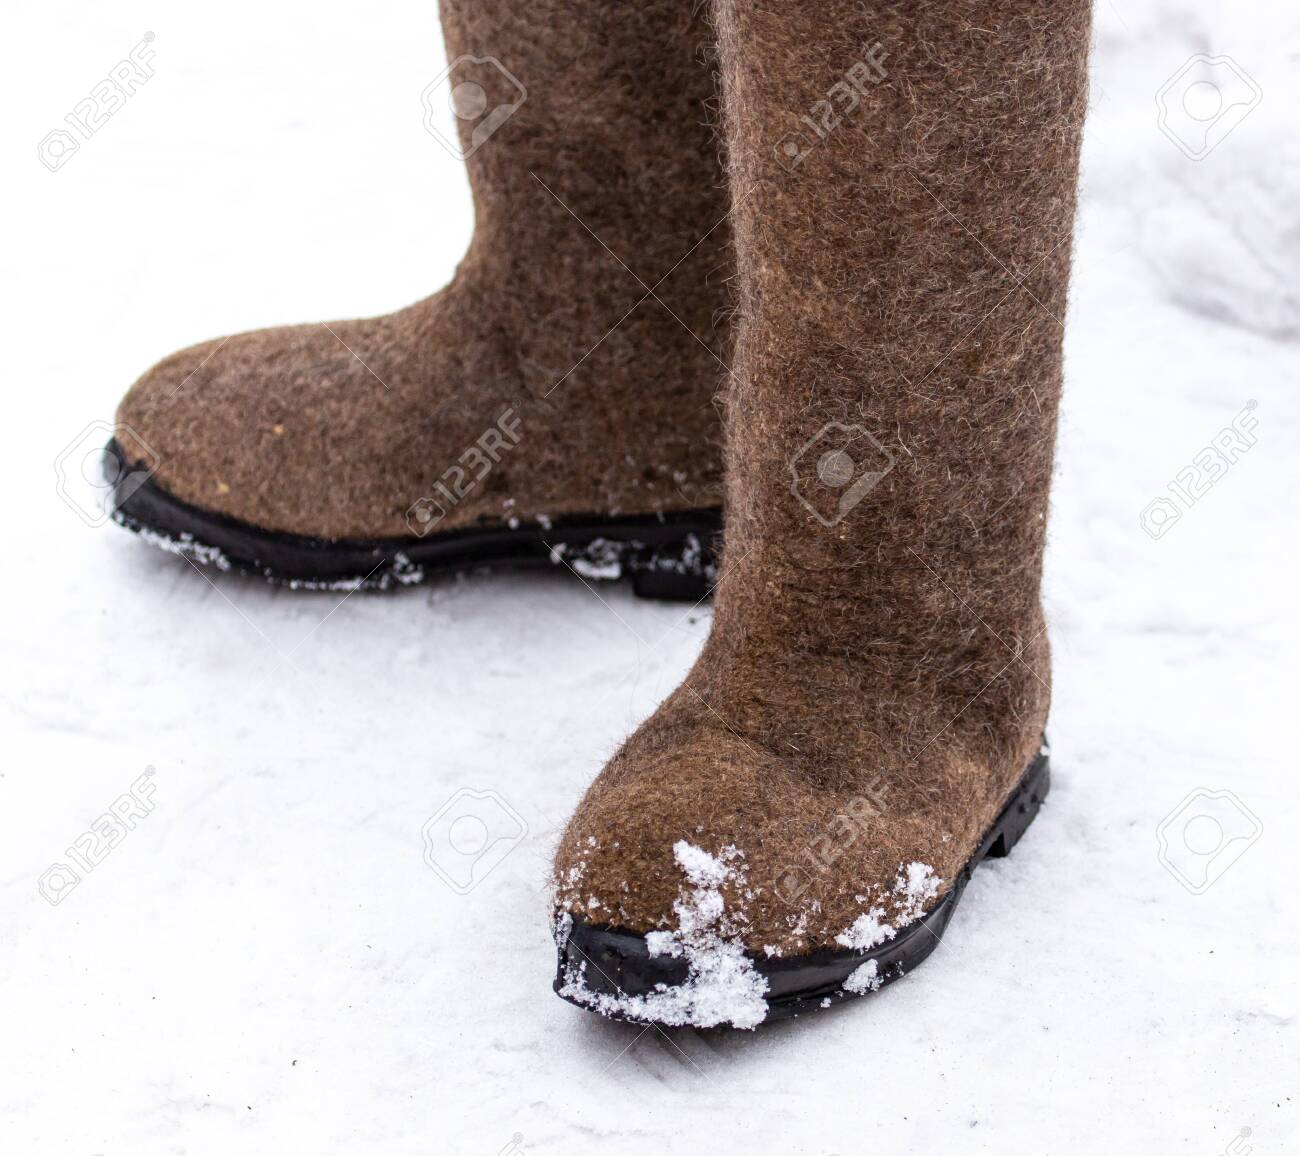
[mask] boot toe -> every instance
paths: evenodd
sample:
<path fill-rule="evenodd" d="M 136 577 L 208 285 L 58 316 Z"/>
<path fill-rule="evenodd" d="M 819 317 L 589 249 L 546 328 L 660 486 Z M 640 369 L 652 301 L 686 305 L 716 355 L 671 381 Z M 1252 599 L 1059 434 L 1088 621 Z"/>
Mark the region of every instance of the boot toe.
<path fill-rule="evenodd" d="M 144 374 L 126 394 L 117 413 L 117 440 L 126 456 L 147 458 L 153 483 L 184 503 L 267 530 L 325 537 L 364 536 L 351 511 L 374 505 L 375 470 L 366 466 L 363 419 L 378 424 L 389 390 L 348 347 L 366 346 L 366 334 L 353 331 L 359 323 L 263 329 L 202 343 L 170 355 Z"/>
<path fill-rule="evenodd" d="M 671 1024 L 752 1026 L 771 1016 L 774 1007 L 803 1009 L 811 997 L 839 999 L 873 989 L 886 975 L 874 958 L 901 932 L 919 927 L 942 900 L 945 880 L 930 861 L 934 830 L 922 821 L 887 812 L 887 802 L 867 790 L 829 791 L 803 779 L 779 759 L 725 733 L 700 744 L 663 752 L 630 766 L 621 755 L 588 793 L 561 842 L 556 862 L 557 941 L 561 958 L 556 987 L 561 996 L 612 1017 Z M 845 985 L 850 974 L 869 964 L 858 991 Z"/>

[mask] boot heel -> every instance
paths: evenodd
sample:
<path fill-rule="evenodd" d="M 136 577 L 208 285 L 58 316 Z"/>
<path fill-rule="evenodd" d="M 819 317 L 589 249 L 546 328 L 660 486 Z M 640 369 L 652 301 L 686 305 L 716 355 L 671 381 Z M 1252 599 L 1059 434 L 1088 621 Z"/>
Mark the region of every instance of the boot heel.
<path fill-rule="evenodd" d="M 632 570 L 632 590 L 636 597 L 644 599 L 696 603 L 708 598 L 712 592 L 712 580 L 703 575 L 674 573 L 669 571 L 645 570 Z"/>
<path fill-rule="evenodd" d="M 1039 755 L 1004 808 L 993 828 L 984 852 L 984 857 L 995 858 L 1006 857 L 1020 840 L 1038 813 L 1050 788 L 1050 765 L 1046 752 Z"/>
<path fill-rule="evenodd" d="M 703 538 L 693 532 L 678 541 L 639 547 L 626 559 L 626 570 L 631 578 L 634 595 L 641 598 L 672 601 L 699 602 L 710 596 L 717 578 L 713 534 Z"/>

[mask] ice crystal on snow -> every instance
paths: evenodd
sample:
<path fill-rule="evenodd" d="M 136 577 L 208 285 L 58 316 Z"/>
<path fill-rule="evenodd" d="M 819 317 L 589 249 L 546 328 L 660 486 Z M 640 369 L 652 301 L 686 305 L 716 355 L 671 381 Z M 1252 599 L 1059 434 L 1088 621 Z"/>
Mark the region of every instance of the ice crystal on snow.
<path fill-rule="evenodd" d="M 924 911 L 926 903 L 937 894 L 941 881 L 928 864 L 913 862 L 902 866 L 891 890 L 883 894 L 875 905 L 858 917 L 850 927 L 836 936 L 836 942 L 851 949 L 865 951 L 893 938 L 897 934 L 898 928 L 918 919 Z M 890 916 L 886 904 L 895 910 Z"/>
<path fill-rule="evenodd" d="M 227 571 L 231 569 L 231 562 L 220 549 L 197 541 L 187 532 L 182 532 L 175 538 L 147 527 L 128 523 L 119 513 L 114 517 L 121 524 L 133 529 L 141 540 L 147 544 L 176 556 L 190 559 L 201 564 L 215 566 L 218 570 Z"/>
<path fill-rule="evenodd" d="M 554 920 L 552 927 L 552 935 L 557 946 L 562 947 L 568 940 L 573 924 L 573 917 L 568 911 L 560 913 Z"/>
<path fill-rule="evenodd" d="M 568 564 L 579 576 L 595 581 L 612 581 L 622 577 L 624 551 L 634 544 L 624 544 L 601 538 L 597 538 L 588 543 L 576 546 L 565 543 L 556 543 L 550 547 L 550 561 L 554 564 Z"/>
<path fill-rule="evenodd" d="M 739 888 L 744 885 L 743 853 L 733 846 L 724 847 L 716 857 L 682 839 L 673 846 L 674 858 L 688 881 L 674 905 L 677 928 L 648 932 L 646 940 L 650 955 L 684 958 L 688 968 L 687 980 L 679 985 L 658 984 L 653 992 L 636 996 L 593 991 L 586 983 L 586 963 L 568 969 L 562 994 L 606 1014 L 676 1026 L 689 1025 L 704 1028 L 728 1023 L 738 1028 L 754 1028 L 765 1019 L 767 982 L 757 971 L 740 942 L 740 928 L 748 921 L 742 912 L 728 913 L 721 888 L 729 883 Z"/>
<path fill-rule="evenodd" d="M 867 950 L 893 937 L 896 933 L 896 928 L 885 920 L 885 910 L 879 906 L 859 916 L 849 928 L 836 936 L 836 942 L 846 947 L 856 950 Z"/>
<path fill-rule="evenodd" d="M 879 974 L 878 962 L 873 959 L 864 963 L 852 972 L 843 983 L 844 991 L 859 995 L 878 990 L 883 981 Z"/>

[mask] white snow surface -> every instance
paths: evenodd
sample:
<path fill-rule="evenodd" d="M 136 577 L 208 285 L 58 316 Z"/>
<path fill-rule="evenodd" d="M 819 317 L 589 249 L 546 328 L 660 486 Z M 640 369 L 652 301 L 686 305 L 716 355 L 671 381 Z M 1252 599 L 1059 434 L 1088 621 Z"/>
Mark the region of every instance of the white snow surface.
<path fill-rule="evenodd" d="M 100 445 L 121 391 L 152 362 L 182 345 L 252 326 L 382 312 L 421 297 L 448 277 L 468 238 L 472 214 L 461 167 L 424 129 L 420 93 L 444 68 L 433 5 L 249 4 L 199 6 L 55 0 L 10 11 L 3 156 L 8 229 L 0 275 L 7 339 L 6 556 L 0 571 L 5 757 L 0 772 L 0 1151 L 27 1154 L 536 1153 L 793 1152 L 1296 1152 L 1299 1025 L 1295 883 L 1300 865 L 1295 718 L 1300 228 L 1300 9 L 1281 0 L 1098 0 L 1092 117 L 1087 136 L 1046 589 L 1055 667 L 1051 799 L 1013 855 L 978 869 L 940 947 L 917 973 L 844 1007 L 747 1032 L 617 1026 L 555 998 L 546 886 L 553 842 L 594 772 L 689 669 L 709 628 L 709 609 L 638 602 L 624 586 L 589 589 L 566 572 L 478 576 L 381 594 L 274 590 L 149 548 L 113 525 L 89 526 L 58 496 L 55 460 L 83 499 L 79 449 Z M 1193 162 L 1157 128 L 1155 95 L 1193 53 L 1231 56 L 1255 80 L 1263 99 L 1205 159 Z M 151 31 L 155 74 L 55 173 L 39 162 L 36 146 Z M 1189 509 L 1167 487 L 1253 399 L 1257 442 Z M 1181 517 L 1156 540 L 1138 517 L 1157 497 L 1175 500 Z"/>

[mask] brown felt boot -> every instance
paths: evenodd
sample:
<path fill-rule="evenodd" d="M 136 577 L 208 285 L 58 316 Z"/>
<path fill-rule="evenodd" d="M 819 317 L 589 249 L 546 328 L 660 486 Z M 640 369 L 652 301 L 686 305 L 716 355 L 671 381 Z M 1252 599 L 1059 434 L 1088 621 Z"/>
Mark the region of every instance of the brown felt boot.
<path fill-rule="evenodd" d="M 1006 854 L 1034 816 L 1048 784 L 1041 739 L 1048 708 L 1049 658 L 1038 591 L 1057 405 L 1090 16 L 1089 0 L 933 0 L 929 2 L 718 0 L 725 120 L 736 214 L 738 350 L 727 418 L 727 538 L 712 634 L 687 680 L 614 756 L 581 803 L 556 853 L 560 995 L 610 1016 L 670 1024 L 751 1026 L 874 990 L 909 970 L 934 948 L 973 867 L 986 855 Z"/>
<path fill-rule="evenodd" d="M 118 520 L 189 556 L 302 584 L 411 582 L 432 568 L 496 561 L 566 563 L 592 578 L 633 571 L 640 593 L 699 597 L 707 588 L 721 493 L 720 423 L 712 401 L 728 350 L 725 283 L 731 274 L 729 200 L 707 114 L 714 99 L 710 29 L 692 5 L 666 0 L 618 6 L 594 0 L 442 0 L 450 71 L 425 93 L 430 104 L 453 104 L 476 205 L 476 236 L 449 287 L 392 316 L 258 331 L 206 343 L 168 357 L 136 384 L 122 403 L 109 465 L 120 476 Z"/>

